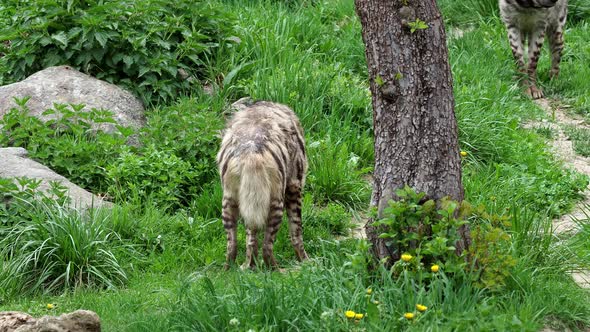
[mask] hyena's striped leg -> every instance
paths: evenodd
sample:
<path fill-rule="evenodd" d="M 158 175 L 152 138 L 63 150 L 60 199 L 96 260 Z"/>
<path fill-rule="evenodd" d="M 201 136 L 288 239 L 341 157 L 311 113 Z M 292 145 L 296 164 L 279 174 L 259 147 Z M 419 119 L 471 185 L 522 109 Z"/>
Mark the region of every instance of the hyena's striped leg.
<path fill-rule="evenodd" d="M 524 51 L 524 36 L 519 30 L 519 29 L 513 26 L 507 26 L 509 41 L 512 53 L 517 65 L 518 69 L 521 73 L 525 73 L 526 69 L 525 70 Z"/>
<path fill-rule="evenodd" d="M 561 57 L 564 46 L 563 31 L 563 27 L 559 27 L 555 29 L 551 29 L 547 31 L 547 36 L 549 40 L 549 45 L 552 57 L 551 61 L 552 65 L 550 73 L 550 78 L 555 80 L 558 76 L 560 71 L 560 65 Z"/>
<path fill-rule="evenodd" d="M 290 238 L 298 259 L 300 261 L 308 258 L 308 256 L 304 249 L 302 233 L 301 203 L 301 186 L 292 185 L 287 188 L 286 197 L 286 205 L 289 224 L 289 228 Z"/>
<path fill-rule="evenodd" d="M 245 269 L 249 268 L 251 269 L 255 268 L 256 264 L 256 259 L 258 256 L 258 250 L 257 229 L 248 229 L 247 227 L 246 232 L 246 259 L 244 263 L 240 268 Z"/>
<path fill-rule="evenodd" d="M 543 97 L 543 93 L 541 89 L 537 87 L 536 82 L 536 76 L 537 66 L 541 51 L 542 50 L 545 32 L 545 27 L 541 26 L 536 28 L 529 37 L 528 44 L 528 50 L 529 62 L 527 70 L 529 80 L 527 89 L 525 93 L 534 99 L 538 99 Z"/>
<path fill-rule="evenodd" d="M 225 269 L 229 269 L 230 265 L 234 263 L 236 258 L 237 252 L 237 221 L 239 212 L 237 200 L 224 195 L 222 203 L 222 219 L 223 225 L 226 231 L 227 239 L 227 248 Z"/>
<path fill-rule="evenodd" d="M 269 214 L 266 228 L 265 233 L 263 247 L 263 258 L 266 265 L 274 269 L 274 268 L 279 267 L 274 257 L 273 248 L 277 233 L 280 227 L 282 221 L 284 208 L 282 200 L 272 200 L 270 206 Z"/>

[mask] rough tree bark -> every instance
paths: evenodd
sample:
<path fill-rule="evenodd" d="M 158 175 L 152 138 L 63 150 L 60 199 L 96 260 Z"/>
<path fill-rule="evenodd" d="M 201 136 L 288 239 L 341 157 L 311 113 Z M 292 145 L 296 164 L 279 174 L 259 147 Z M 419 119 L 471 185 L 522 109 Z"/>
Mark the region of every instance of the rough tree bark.
<path fill-rule="evenodd" d="M 435 0 L 355 0 L 357 13 L 361 21 L 372 94 L 375 146 L 375 164 L 373 192 L 371 205 L 377 207 L 379 219 L 388 201 L 395 198 L 395 191 L 407 185 L 420 192 L 425 192 L 427 198 L 437 200 L 446 196 L 459 201 L 463 200 L 464 194 L 461 179 L 461 165 L 450 68 L 443 21 Z M 367 235 L 373 246 L 373 251 L 377 259 L 389 257 L 389 264 L 399 260 L 401 253 L 386 245 L 384 240 L 377 237 L 381 232 L 369 220 L 366 227 Z M 458 252 L 469 246 L 470 238 L 468 226 L 461 228 L 462 243 L 457 244 Z M 426 24 L 421 26 L 420 21 Z"/>

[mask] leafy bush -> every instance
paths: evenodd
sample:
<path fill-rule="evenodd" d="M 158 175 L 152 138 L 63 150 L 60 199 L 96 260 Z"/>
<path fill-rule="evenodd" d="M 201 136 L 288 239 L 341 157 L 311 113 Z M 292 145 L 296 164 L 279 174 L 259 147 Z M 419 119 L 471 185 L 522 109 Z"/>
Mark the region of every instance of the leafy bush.
<path fill-rule="evenodd" d="M 191 165 L 187 162 L 166 151 L 158 149 L 154 146 L 148 146 L 142 155 L 134 154 L 128 151 L 124 151 L 115 162 L 108 167 L 107 174 L 112 184 L 109 187 L 109 192 L 120 200 L 135 198 L 144 201 L 150 199 L 159 206 L 176 208 L 187 200 L 191 195 L 181 190 L 192 185 L 195 177 L 191 169 Z"/>
<path fill-rule="evenodd" d="M 67 189 L 58 182 L 51 181 L 49 189 L 44 194 L 40 193 L 38 189 L 41 184 L 41 180 L 37 179 L 21 178 L 12 179 L 0 178 L 0 227 L 10 227 L 15 223 L 18 218 L 29 220 L 33 219 L 35 215 L 34 211 L 25 208 L 18 202 L 25 201 L 31 201 L 38 200 L 47 205 L 54 204 L 61 206 L 65 206 L 70 202 L 70 198 L 66 195 Z"/>
<path fill-rule="evenodd" d="M 330 202 L 325 207 L 321 208 L 310 206 L 308 208 L 304 213 L 303 219 L 305 220 L 305 226 L 328 228 L 333 235 L 347 235 L 351 226 L 351 215 L 343 206 Z"/>
<path fill-rule="evenodd" d="M 511 249 L 512 242 L 509 232 L 511 224 L 509 216 L 491 215 L 485 212 L 483 207 L 481 206 L 476 209 L 471 221 L 471 231 L 472 243 L 469 249 L 469 256 L 474 258 L 473 265 L 471 270 L 476 273 L 475 283 L 480 287 L 490 289 L 496 289 L 504 286 L 507 278 L 509 278 L 513 268 L 517 262 Z"/>
<path fill-rule="evenodd" d="M 216 110 L 212 110 L 210 106 L 216 102 L 204 97 L 204 99 L 181 99 L 174 105 L 153 110 L 150 114 L 147 125 L 141 132 L 140 141 L 143 146 L 137 152 L 126 150 L 116 161 L 107 167 L 111 184 L 108 191 L 116 197 L 123 198 L 133 197 L 141 201 L 150 198 L 154 204 L 173 209 L 188 205 L 193 199 L 200 197 L 196 207 L 200 211 L 207 208 L 199 203 L 213 200 L 200 194 L 204 189 L 211 190 L 211 181 L 218 181 L 218 177 L 215 159 L 219 144 L 219 132 L 223 126 L 223 121 Z M 220 206 L 220 200 L 214 204 Z"/>
<path fill-rule="evenodd" d="M 148 123 L 142 132 L 141 141 L 146 146 L 154 145 L 161 150 L 167 151 L 187 162 L 190 163 L 195 176 L 193 185 L 199 189 L 214 179 L 218 179 L 215 157 L 219 147 L 219 133 L 224 124 L 223 118 L 219 115 L 221 106 L 213 105 L 218 101 L 208 98 L 199 99 L 181 99 L 174 105 L 153 110 L 149 115 Z"/>
<path fill-rule="evenodd" d="M 430 200 L 422 202 L 425 193 L 417 193 L 407 186 L 396 191 L 399 201 L 389 201 L 389 206 L 383 210 L 384 217 L 374 222 L 375 226 L 381 227 L 382 232 L 379 237 L 385 239 L 389 248 L 401 256 L 401 260 L 393 263 L 392 272 L 397 275 L 411 273 L 428 280 L 434 276 L 428 272 L 437 273 L 441 267 L 446 274 L 457 275 L 469 271 L 474 273 L 471 277 L 480 287 L 495 288 L 503 286 L 506 279 L 510 274 L 510 270 L 517 262 L 511 255 L 511 246 L 510 237 L 504 229 L 509 226 L 508 218 L 487 214 L 482 206 L 474 209 L 465 200 L 461 203 L 444 198 L 437 202 Z M 457 253 L 456 244 L 460 239 L 458 231 L 461 226 L 468 223 L 468 218 L 474 225 L 472 231 L 472 246 L 463 252 Z"/>
<path fill-rule="evenodd" d="M 93 129 L 93 125 L 114 123 L 111 112 L 95 110 L 88 112 L 82 112 L 83 105 L 69 105 L 55 104 L 53 109 L 48 110 L 43 114 L 52 114 L 57 115 L 57 119 L 44 122 L 34 117 L 28 115 L 29 110 L 26 106 L 27 98 L 16 101 L 20 108 L 12 108 L 0 121 L 0 146 L 16 146 L 26 148 L 32 158 L 39 160 L 71 181 L 94 192 L 105 192 L 107 188 L 106 167 L 117 157 L 132 131 L 119 125 L 120 132 L 126 134 L 112 133 L 107 133 L 100 129 Z"/>
<path fill-rule="evenodd" d="M 4 205 L 4 211 L 9 210 L 12 215 L 4 216 L 3 222 L 0 226 L 0 274 L 9 277 L 0 279 L 0 289 L 9 294 L 28 294 L 32 293 L 62 291 L 83 286 L 112 288 L 123 284 L 127 279 L 125 271 L 121 267 L 114 252 L 120 245 L 117 234 L 110 231 L 103 226 L 104 220 L 93 219 L 91 213 L 89 219 L 79 212 L 63 206 L 63 193 L 55 201 L 45 194 L 35 190 L 37 183 L 32 180 L 19 179 L 23 190 L 13 187 L 4 182 L 1 188 L 3 195 L 11 195 L 10 201 Z"/>
<path fill-rule="evenodd" d="M 8 0 L 8 6 L 15 10 L 5 28 L 0 31 L 0 44 L 5 41 L 11 42 L 4 59 L 8 70 L 0 72 L 0 82 L 17 81 L 48 66 L 67 64 L 95 77 L 124 86 L 134 92 L 146 102 L 168 101 L 183 93 L 188 92 L 191 84 L 187 77 L 202 74 L 208 55 L 221 43 L 227 42 L 233 26 L 231 17 L 218 6 L 206 1 L 181 0 L 173 2 L 158 0 L 48 0 L 42 1 Z"/>
<path fill-rule="evenodd" d="M 449 199 L 443 199 L 438 203 L 433 200 L 421 202 L 425 195 L 424 193 L 416 193 L 413 189 L 406 186 L 405 188 L 397 190 L 398 201 L 391 200 L 388 207 L 383 210 L 383 218 L 376 221 L 374 225 L 382 228 L 382 232 L 379 237 L 385 239 L 387 245 L 403 259 L 398 262 L 388 262 L 388 264 L 396 263 L 393 267 L 397 274 L 407 265 L 411 266 L 417 271 L 428 271 L 433 264 L 445 266 L 445 272 L 456 272 L 462 269 L 459 258 L 456 253 L 456 242 L 460 240 L 458 228 L 467 223 L 464 219 L 465 215 L 466 205 L 461 205 Z M 455 218 L 456 213 L 461 218 Z"/>

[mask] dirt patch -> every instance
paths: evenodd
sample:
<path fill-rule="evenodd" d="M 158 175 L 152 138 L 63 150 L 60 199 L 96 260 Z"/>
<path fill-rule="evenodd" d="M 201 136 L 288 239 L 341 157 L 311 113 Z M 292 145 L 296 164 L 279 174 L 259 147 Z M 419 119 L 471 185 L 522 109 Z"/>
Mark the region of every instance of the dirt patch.
<path fill-rule="evenodd" d="M 565 110 L 546 99 L 539 99 L 535 103 L 544 110 L 555 122 L 549 124 L 550 128 L 557 133 L 550 143 L 553 153 L 563 161 L 566 167 L 573 169 L 580 173 L 590 175 L 590 158 L 578 155 L 574 151 L 572 142 L 564 133 L 562 129 L 563 124 L 583 128 L 590 129 L 584 120 L 567 114 Z M 554 221 L 554 232 L 559 235 L 565 233 L 572 233 L 577 231 L 581 222 L 586 222 L 590 221 L 590 185 L 583 194 L 585 198 L 576 204 L 572 212 L 559 218 Z M 572 277 L 580 287 L 590 289 L 590 271 L 587 270 L 571 271 Z M 548 125 L 544 122 L 542 125 Z"/>

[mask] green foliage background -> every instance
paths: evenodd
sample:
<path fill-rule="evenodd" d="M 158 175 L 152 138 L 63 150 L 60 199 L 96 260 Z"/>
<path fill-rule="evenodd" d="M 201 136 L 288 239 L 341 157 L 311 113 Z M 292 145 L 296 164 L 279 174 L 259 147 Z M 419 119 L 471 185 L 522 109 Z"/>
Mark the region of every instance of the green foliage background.
<path fill-rule="evenodd" d="M 0 39 L 11 43 L 0 43 L 0 84 L 14 82 L 44 66 L 63 62 L 132 90 L 146 102 L 148 125 L 137 132 L 122 127 L 117 134 L 90 130 L 92 122 L 112 122 L 109 112 L 78 113 L 76 105 L 57 105 L 51 110 L 64 117 L 47 125 L 27 115 L 24 100 L 0 124 L 0 146 L 23 146 L 32 156 L 96 194 L 112 199 L 117 205 L 111 209 L 72 211 L 63 200 L 34 196 L 24 179 L 19 185 L 0 181 L 0 239 L 18 230 L 32 240 L 31 246 L 2 252 L 0 259 L 0 310 L 22 310 L 38 315 L 88 308 L 99 313 L 106 330 L 336 330 L 503 330 L 536 331 L 548 323 L 557 329 L 586 327 L 590 323 L 589 296 L 575 285 L 566 272 L 590 266 L 587 226 L 578 236 L 555 237 L 551 232 L 551 219 L 568 211 L 588 184 L 588 178 L 564 169 L 546 148 L 547 134 L 524 127 L 526 121 L 552 120 L 523 95 L 513 79 L 514 67 L 503 25 L 498 18 L 495 0 L 439 1 L 447 27 L 461 148 L 468 155 L 461 160 L 466 197 L 478 212 L 472 219 L 474 245 L 470 254 L 478 256 L 482 265 L 472 268 L 444 258 L 451 236 L 424 239 L 441 258 L 439 274 L 407 265 L 395 271 L 374 266 L 365 241 L 348 238 L 352 225 L 366 221 L 373 161 L 372 114 L 361 32 L 352 0 L 311 0 L 135 1 L 41 1 L 9 0 L 0 2 Z M 221 191 L 214 160 L 229 104 L 245 95 L 289 104 L 296 111 L 305 127 L 310 166 L 303 202 L 304 240 L 312 262 L 296 265 L 286 226 L 280 229 L 275 247 L 277 258 L 287 273 L 222 271 L 226 242 L 220 219 Z M 571 111 L 588 117 L 588 17 L 584 0 L 571 1 L 562 79 L 548 81 L 549 58 L 544 51 L 539 65 L 540 81 L 547 95 L 571 105 Z M 85 276 L 91 267 L 101 275 L 81 284 L 67 272 L 68 262 Z M 343 317 L 346 310 L 369 314 L 357 323 Z M 140 142 L 135 147 L 122 144 L 133 135 Z M 416 312 L 418 302 L 430 308 L 423 315 Z M 405 312 L 417 313 L 413 322 L 402 317 Z M 239 244 L 245 241 L 244 228 L 239 226 Z M 68 244 L 89 243 L 86 251 Z M 181 69 L 196 79 L 182 79 Z M 15 295 L 25 288 L 31 291 L 25 296 Z M 55 303 L 57 309 L 47 310 L 46 303 Z M 30 209 L 29 201 L 44 202 Z M 81 256 L 88 264 L 75 264 Z M 237 261 L 245 259 L 241 249 Z"/>
<path fill-rule="evenodd" d="M 5 57 L 2 61 L 6 70 L 0 71 L 0 85 L 18 81 L 46 67 L 66 64 L 100 79 L 118 84 L 134 92 L 147 104 L 173 101 L 178 95 L 187 94 L 192 86 L 187 77 L 202 78 L 207 60 L 217 47 L 227 42 L 232 32 L 233 20 L 221 6 L 209 1 L 179 1 L 173 2 L 158 0 L 7 0 L 2 6 L 6 12 L 1 18 L 0 43 L 10 40 L 10 47 L 4 49 Z"/>

